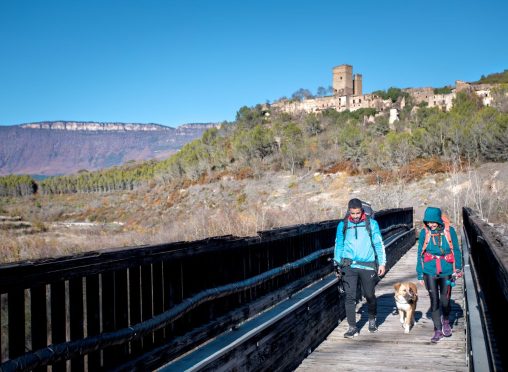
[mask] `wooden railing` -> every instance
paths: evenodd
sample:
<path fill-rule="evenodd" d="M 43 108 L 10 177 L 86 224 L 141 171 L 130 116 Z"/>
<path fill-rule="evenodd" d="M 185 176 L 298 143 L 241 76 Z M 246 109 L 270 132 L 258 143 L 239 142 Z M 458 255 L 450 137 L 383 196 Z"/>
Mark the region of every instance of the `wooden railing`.
<path fill-rule="evenodd" d="M 468 356 L 472 359 L 470 365 L 475 370 L 503 371 L 508 369 L 508 337 L 506 333 L 506 317 L 508 309 L 508 239 L 483 220 L 472 210 L 468 208 L 463 208 L 464 245 L 466 262 L 465 274 L 471 273 L 470 284 L 466 288 L 468 304 Z"/>
<path fill-rule="evenodd" d="M 0 265 L 1 330 L 0 339 L 1 370 L 46 370 L 49 364 L 54 372 L 69 369 L 73 371 L 124 368 L 152 368 L 174 358 L 271 306 L 331 272 L 330 253 L 320 255 L 294 268 L 279 271 L 277 275 L 218 296 L 209 293 L 203 301 L 187 306 L 186 302 L 214 289 L 226 287 L 230 284 L 245 281 L 333 246 L 338 220 L 333 220 L 260 232 L 257 237 L 241 238 L 231 236 L 211 238 L 206 240 L 91 252 L 68 257 Z M 412 227 L 413 208 L 380 211 L 376 217 L 385 239 Z M 388 258 L 403 254 L 396 251 L 397 244 L 392 244 L 393 251 Z M 174 313 L 178 305 L 183 311 Z"/>

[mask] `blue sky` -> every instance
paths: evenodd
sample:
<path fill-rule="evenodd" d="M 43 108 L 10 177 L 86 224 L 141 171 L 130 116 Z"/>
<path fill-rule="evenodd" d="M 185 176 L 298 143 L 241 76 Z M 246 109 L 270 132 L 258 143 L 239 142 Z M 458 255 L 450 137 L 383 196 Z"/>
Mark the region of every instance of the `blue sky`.
<path fill-rule="evenodd" d="M 345 63 L 353 65 L 354 72 L 363 74 L 363 93 L 391 87 L 445 86 L 459 80 L 474 81 L 481 76 L 508 69 L 508 26 L 508 1 L 503 0 L 343 1 L 258 0 L 254 1 L 156 0 L 90 0 L 74 1 L 0 0 L 0 126 L 47 120 L 64 120 L 156 123 L 173 126 L 191 122 L 216 122 L 234 119 L 238 108 L 289 96 L 301 87 L 315 92 L 318 87 L 331 85 L 332 67 Z"/>

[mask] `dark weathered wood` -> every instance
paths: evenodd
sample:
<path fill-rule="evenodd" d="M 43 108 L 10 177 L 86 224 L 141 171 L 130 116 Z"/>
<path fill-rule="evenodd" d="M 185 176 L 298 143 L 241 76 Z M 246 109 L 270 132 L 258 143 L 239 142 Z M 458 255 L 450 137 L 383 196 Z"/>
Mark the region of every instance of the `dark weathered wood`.
<path fill-rule="evenodd" d="M 33 261 L 25 261 L 0 265 L 0 293 L 5 293 L 16 286 L 25 288 L 42 284 L 100 273 L 106 271 L 112 271 L 163 261 L 175 261 L 205 253 L 223 253 L 240 249 L 246 249 L 250 246 L 270 241 L 279 241 L 285 239 L 300 239 L 302 235 L 328 231 L 331 235 L 326 240 L 333 241 L 334 231 L 338 220 L 331 220 L 317 223 L 293 226 L 261 232 L 255 237 L 241 238 L 228 236 L 210 238 L 192 242 L 181 242 L 149 246 L 102 250 L 82 253 L 73 256 L 57 258 L 51 258 Z M 400 214 L 406 211 L 401 209 L 391 211 Z"/>
<path fill-rule="evenodd" d="M 115 272 L 115 292 L 114 299 L 115 303 L 114 307 L 115 313 L 115 330 L 123 329 L 128 327 L 128 293 L 127 270 L 120 270 Z M 115 365 L 129 356 L 129 348 L 127 343 L 116 346 L 113 348 L 116 355 Z"/>
<path fill-rule="evenodd" d="M 115 272 L 107 272 L 102 274 L 101 275 L 101 293 L 102 307 L 101 311 L 102 315 L 102 332 L 111 332 L 116 329 L 115 324 Z M 108 347 L 103 350 L 103 367 L 107 369 L 112 367 L 118 359 L 117 351 L 115 347 Z"/>
<path fill-rule="evenodd" d="M 78 340 L 84 338 L 84 332 L 83 289 L 83 278 L 78 279 L 69 280 L 69 297 L 70 329 L 70 340 Z M 72 371 L 84 371 L 84 356 L 79 356 L 71 359 L 71 365 Z"/>
<path fill-rule="evenodd" d="M 66 342 L 66 323 L 67 325 L 66 315 L 65 281 L 51 284 L 50 296 L 51 300 L 51 329 L 52 343 L 54 344 Z M 52 372 L 58 372 L 65 371 L 66 367 L 65 361 L 52 364 Z"/>
<path fill-rule="evenodd" d="M 141 287 L 140 278 L 140 267 L 134 267 L 129 269 L 129 289 L 130 325 L 134 325 L 141 322 L 141 304 L 140 285 Z M 130 343 L 131 350 L 131 354 L 135 356 L 139 354 L 142 348 L 141 340 L 135 340 Z"/>
<path fill-rule="evenodd" d="M 164 296 L 163 275 L 163 271 L 162 262 L 158 262 L 153 264 L 153 307 L 154 315 L 158 315 L 163 312 L 164 304 Z M 164 330 L 160 329 L 154 333 L 154 341 L 155 345 L 159 345 L 163 342 L 164 338 Z"/>
<path fill-rule="evenodd" d="M 338 296 L 333 277 L 329 277 L 325 280 L 317 282 L 296 295 L 257 317 L 241 325 L 237 331 L 225 333 L 198 351 L 188 354 L 182 359 L 164 366 L 162 370 L 173 371 L 184 370 L 188 368 L 197 368 L 204 371 L 209 370 L 219 371 L 244 370 L 252 371 L 261 370 L 292 370 L 306 354 L 307 349 L 322 339 L 336 326 L 338 319 L 344 313 L 340 309 Z M 214 356 L 206 365 L 195 366 L 208 356 Z M 233 342 L 234 348 L 230 348 Z"/>
<path fill-rule="evenodd" d="M 101 332 L 100 325 L 100 296 L 99 275 L 93 275 L 91 276 L 87 276 L 85 281 L 86 287 L 87 327 L 87 336 L 92 336 L 97 335 Z M 88 365 L 88 371 L 98 371 L 101 367 L 101 351 L 95 351 L 87 355 Z"/>
<path fill-rule="evenodd" d="M 170 262 L 164 264 L 165 290 L 167 301 L 166 310 L 182 302 L 183 298 L 183 270 L 182 263 L 176 263 Z M 183 333 L 186 327 L 185 322 L 181 319 L 165 327 L 166 338 L 170 337 Z"/>
<path fill-rule="evenodd" d="M 25 351 L 25 296 L 23 290 L 13 290 L 8 293 L 8 326 L 9 348 L 9 358 L 13 358 L 22 355 Z"/>
<path fill-rule="evenodd" d="M 14 287 L 23 286 L 28 283 L 34 286 L 54 281 L 95 274 L 108 270 L 114 270 L 163 261 L 178 260 L 203 253 L 223 252 L 271 241 L 278 241 L 282 239 L 300 240 L 303 235 L 319 233 L 322 246 L 332 246 L 336 225 L 339 220 L 333 220 L 319 223 L 302 225 L 260 232 L 257 237 L 243 238 L 221 237 L 206 239 L 194 242 L 182 242 L 152 246 L 105 250 L 78 254 L 72 257 L 54 258 L 0 265 L 0 293 L 5 293 Z M 404 210 L 399 210 L 382 211 L 377 214 L 381 226 L 386 217 L 394 218 L 390 212 L 400 217 L 404 213 L 411 216 L 410 209 Z M 10 283 L 9 281 L 14 278 L 18 281 Z M 322 233 L 329 230 L 329 236 Z"/>
<path fill-rule="evenodd" d="M 495 229 L 482 220 L 469 208 L 463 208 L 463 215 L 464 225 L 470 245 L 470 256 L 474 264 L 482 296 L 485 305 L 482 309 L 484 326 L 487 332 L 491 364 L 493 369 L 500 370 L 508 369 L 508 353 L 502 351 L 508 350 L 508 337 L 504 329 L 506 314 L 508 307 L 508 239 L 504 237 Z"/>
<path fill-rule="evenodd" d="M 152 353 L 147 353 L 133 361 L 124 365 L 122 369 L 130 370 L 135 366 L 142 369 L 154 369 L 164 363 L 169 361 L 217 335 L 233 327 L 271 307 L 312 282 L 326 275 L 330 271 L 324 267 L 304 277 L 291 283 L 280 290 L 274 291 L 247 304 L 231 311 L 226 315 L 216 318 L 211 322 L 198 327 L 182 336 L 174 338 L 165 345 L 156 349 Z"/>
<path fill-rule="evenodd" d="M 152 269 L 151 265 L 146 265 L 141 267 L 141 286 L 142 308 L 142 320 L 147 320 L 153 318 L 153 307 L 152 284 Z M 144 337 L 143 338 L 143 350 L 149 350 L 153 345 L 153 333 L 151 333 Z"/>
<path fill-rule="evenodd" d="M 47 315 L 47 299 L 46 286 L 41 286 L 30 289 L 30 296 L 31 302 L 30 306 L 31 318 L 31 328 L 32 350 L 38 350 L 47 346 L 47 326 L 48 322 Z M 37 372 L 47 371 L 47 367 L 41 367 L 34 370 Z"/>
<path fill-rule="evenodd" d="M 2 323 L 3 305 L 2 296 L 0 296 L 0 361 L 4 360 L 3 359 L 3 343 L 5 342 L 4 337 L 3 330 L 1 325 L 4 323 Z"/>

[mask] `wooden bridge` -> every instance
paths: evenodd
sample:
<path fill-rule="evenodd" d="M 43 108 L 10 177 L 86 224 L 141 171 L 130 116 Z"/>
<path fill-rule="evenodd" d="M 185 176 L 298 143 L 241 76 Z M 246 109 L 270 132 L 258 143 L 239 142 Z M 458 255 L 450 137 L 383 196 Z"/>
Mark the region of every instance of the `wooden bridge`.
<path fill-rule="evenodd" d="M 372 371 L 380 369 L 391 371 L 407 370 L 420 371 L 468 371 L 466 354 L 467 344 L 464 310 L 463 281 L 459 280 L 453 289 L 450 319 L 452 323 L 453 331 L 452 337 L 442 339 L 438 346 L 429 342 L 433 332 L 433 324 L 430 312 L 430 300 L 426 290 L 418 285 L 419 295 L 415 325 L 409 334 L 404 334 L 395 307 L 393 284 L 403 281 L 415 281 L 415 269 L 417 245 L 415 245 L 403 256 L 377 286 L 376 293 L 378 300 L 378 332 L 372 334 L 367 331 L 368 313 L 364 302 L 358 303 L 358 325 L 363 325 L 360 335 L 354 339 L 347 339 L 342 336 L 348 327 L 347 322 L 341 322 L 326 339 L 302 362 L 296 371 L 328 371 L 332 370 L 351 371 Z"/>
<path fill-rule="evenodd" d="M 392 370 L 451 370 L 500 371 L 506 368 L 507 337 L 502 332 L 508 300 L 508 285 L 506 240 L 468 209 L 464 209 L 462 239 L 465 277 L 453 289 L 452 301 L 453 335 L 436 345 L 430 343 L 433 327 L 428 313 L 429 305 L 428 294 L 421 286 L 415 326 L 409 334 L 404 334 L 394 310 L 393 283 L 403 280 L 415 280 L 416 247 L 412 208 L 380 211 L 377 217 L 386 247 L 388 272 L 377 287 L 379 332 L 371 334 L 363 327 L 356 339 L 344 339 L 345 325 L 344 297 L 337 292 L 337 282 L 330 263 L 338 220 L 265 231 L 252 238 L 220 237 L 194 242 L 184 242 L 87 253 L 69 257 L 0 265 L 0 371 L 32 370 L 43 371 L 150 370 L 178 371 L 187 370 L 370 370 L 381 368 Z M 361 300 L 357 307 L 359 324 L 366 324 L 365 305 Z"/>

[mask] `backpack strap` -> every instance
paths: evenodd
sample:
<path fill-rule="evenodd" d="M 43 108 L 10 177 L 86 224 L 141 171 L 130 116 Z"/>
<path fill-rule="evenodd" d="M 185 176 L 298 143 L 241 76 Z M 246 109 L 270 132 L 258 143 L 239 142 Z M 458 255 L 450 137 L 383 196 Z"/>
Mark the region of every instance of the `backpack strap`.
<path fill-rule="evenodd" d="M 422 250 L 421 254 L 422 256 L 425 252 L 429 242 L 431 238 L 431 233 L 429 228 L 425 225 L 424 229 L 425 233 L 425 238 L 422 246 Z"/>
<path fill-rule="evenodd" d="M 375 258 L 375 267 L 377 273 L 377 271 L 379 266 L 377 253 L 374 246 L 372 234 L 371 223 L 371 217 L 367 214 L 365 214 L 365 226 L 369 236 L 371 244 L 371 246 L 374 252 Z M 344 241 L 345 241 L 347 229 L 348 229 L 349 216 L 347 213 L 343 221 L 343 237 Z"/>
<path fill-rule="evenodd" d="M 365 214 L 365 225 L 367 232 L 368 232 L 372 247 L 374 247 L 370 220 L 371 218 L 369 215 Z M 343 237 L 344 241 L 346 237 L 346 232 L 348 228 L 349 217 L 348 213 L 344 218 L 343 221 Z"/>
<path fill-rule="evenodd" d="M 366 215 L 366 221 L 365 219 L 366 229 L 369 235 L 372 249 L 373 249 L 375 258 L 375 265 L 376 273 L 378 272 L 379 264 L 378 260 L 378 256 L 374 245 L 373 240 L 371 225 L 371 217 L 368 215 Z"/>
<path fill-rule="evenodd" d="M 442 217 L 444 224 L 444 234 L 449 246 L 451 255 L 452 255 L 453 259 L 453 271 L 454 273 L 456 269 L 455 266 L 454 247 L 450 231 L 450 222 L 447 215 L 446 216 L 443 212 Z"/>
<path fill-rule="evenodd" d="M 346 232 L 348 228 L 349 213 L 348 215 L 347 213 L 343 220 L 343 241 L 345 241 L 346 233 Z"/>

